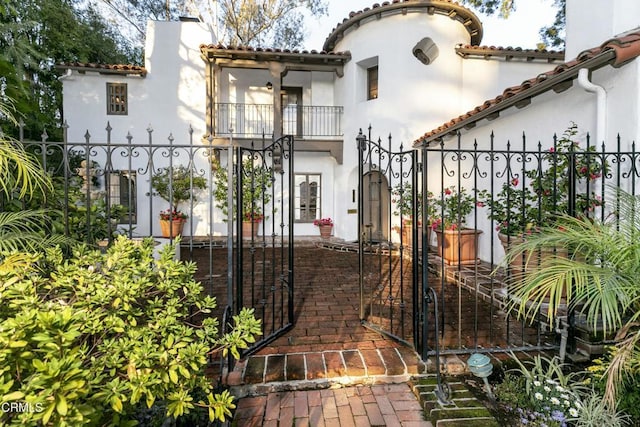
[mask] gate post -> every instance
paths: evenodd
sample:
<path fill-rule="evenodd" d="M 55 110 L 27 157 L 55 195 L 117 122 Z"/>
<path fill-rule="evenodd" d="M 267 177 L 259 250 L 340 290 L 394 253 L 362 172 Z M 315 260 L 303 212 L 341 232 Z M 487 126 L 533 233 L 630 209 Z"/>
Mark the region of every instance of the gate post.
<path fill-rule="evenodd" d="M 364 273 L 364 243 L 362 234 L 363 228 L 363 217 L 364 201 L 362 192 L 363 190 L 363 167 L 364 151 L 366 148 L 367 138 L 360 129 L 358 136 L 356 137 L 358 153 L 358 202 L 357 206 L 358 216 L 357 232 L 358 238 L 358 268 L 360 303 L 359 316 L 361 321 L 365 318 L 364 310 L 364 281 L 363 277 Z"/>

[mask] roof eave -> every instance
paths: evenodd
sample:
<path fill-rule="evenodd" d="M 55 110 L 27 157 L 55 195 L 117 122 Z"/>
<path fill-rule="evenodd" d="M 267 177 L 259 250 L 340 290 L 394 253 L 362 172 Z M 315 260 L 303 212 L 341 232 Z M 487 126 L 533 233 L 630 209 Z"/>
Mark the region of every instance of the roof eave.
<path fill-rule="evenodd" d="M 67 65 L 61 64 L 63 65 L 56 65 L 55 68 L 61 70 L 68 70 L 77 71 L 83 73 L 89 72 L 93 72 L 106 75 L 116 75 L 135 76 L 146 77 L 147 73 L 146 69 L 133 70 L 131 69 L 117 69 L 94 67 L 81 66 Z"/>

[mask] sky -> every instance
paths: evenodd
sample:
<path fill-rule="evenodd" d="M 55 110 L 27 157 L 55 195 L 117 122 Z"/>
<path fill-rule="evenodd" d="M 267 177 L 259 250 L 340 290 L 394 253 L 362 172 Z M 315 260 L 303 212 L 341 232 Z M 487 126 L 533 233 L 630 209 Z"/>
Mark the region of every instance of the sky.
<path fill-rule="evenodd" d="M 517 9 L 507 20 L 496 17 L 489 17 L 477 14 L 483 24 L 484 35 L 481 44 L 489 46 L 516 47 L 529 48 L 533 49 L 540 40 L 538 33 L 540 28 L 553 22 L 555 15 L 555 10 L 552 6 L 553 0 L 520 0 L 517 4 Z M 309 32 L 303 47 L 308 50 L 321 50 L 325 40 L 333 28 L 347 17 L 351 11 L 358 11 L 377 3 L 382 3 L 384 0 L 328 0 L 329 6 L 329 15 L 318 19 L 308 20 L 307 25 Z"/>

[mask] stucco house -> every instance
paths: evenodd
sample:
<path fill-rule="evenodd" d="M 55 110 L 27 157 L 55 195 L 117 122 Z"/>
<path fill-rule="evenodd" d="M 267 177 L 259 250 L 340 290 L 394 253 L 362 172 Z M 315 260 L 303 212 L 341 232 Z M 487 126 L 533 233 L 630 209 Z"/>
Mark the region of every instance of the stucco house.
<path fill-rule="evenodd" d="M 334 236 L 347 240 L 357 239 L 357 208 L 358 168 L 356 135 L 368 126 L 395 150 L 425 147 L 439 142 L 450 143 L 461 133 L 464 145 L 487 144 L 492 131 L 499 146 L 522 139 L 523 131 L 531 141 L 546 141 L 573 121 L 579 124 L 581 134 L 589 133 L 598 141 L 613 142 L 620 133 L 625 149 L 640 136 L 639 106 L 640 3 L 633 0 L 567 0 L 567 39 L 565 52 L 482 46 L 483 25 L 472 11 L 450 0 L 392 0 L 350 14 L 330 32 L 320 51 L 294 51 L 221 45 L 204 24 L 188 19 L 177 22 L 149 22 L 144 66 L 92 64 L 60 64 L 63 75 L 64 118 L 68 124 L 69 142 L 101 139 L 108 121 L 112 141 L 145 143 L 152 133 L 154 142 L 170 140 L 175 144 L 227 147 L 229 143 L 258 144 L 289 133 L 296 139 L 295 184 L 295 236 L 317 235 L 312 220 L 327 216 L 335 220 Z M 211 203 L 205 198 L 197 205 L 190 233 L 224 235 L 227 225 L 207 214 Z M 164 206 L 148 196 L 142 172 L 138 172 L 136 207 L 142 212 L 156 212 Z M 135 231 L 141 235 L 158 232 L 145 216 L 139 216 Z M 389 210 L 376 226 L 384 233 L 395 220 Z M 313 212 L 298 202 L 301 195 L 315 198 Z M 119 169 L 142 170 L 134 157 L 133 163 L 120 162 Z M 195 166 L 206 169 L 206 157 L 194 159 Z M 428 164 L 423 166 L 428 173 L 441 174 Z M 365 194 L 365 204 L 377 203 Z M 315 187 L 313 195 L 300 189 Z"/>

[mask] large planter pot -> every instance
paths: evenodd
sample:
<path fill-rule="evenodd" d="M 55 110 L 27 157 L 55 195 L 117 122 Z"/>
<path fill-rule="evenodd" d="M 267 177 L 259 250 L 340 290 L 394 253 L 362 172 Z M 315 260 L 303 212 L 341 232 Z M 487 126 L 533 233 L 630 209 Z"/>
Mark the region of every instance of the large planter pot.
<path fill-rule="evenodd" d="M 325 239 L 329 239 L 331 237 L 333 225 L 319 225 L 318 227 L 319 229 L 321 238 Z"/>
<path fill-rule="evenodd" d="M 260 227 L 261 219 L 253 219 L 255 220 L 242 221 L 242 232 L 243 238 L 249 239 L 256 238 Z"/>
<path fill-rule="evenodd" d="M 163 237 L 172 238 L 176 237 L 182 233 L 183 227 L 186 220 L 182 219 L 165 220 L 161 219 L 160 221 L 161 231 Z"/>
<path fill-rule="evenodd" d="M 472 229 L 450 230 L 436 230 L 438 255 L 444 259 L 448 264 L 474 264 L 478 262 L 477 252 L 478 242 L 478 237 L 483 231 Z"/>
<path fill-rule="evenodd" d="M 568 251 L 564 248 L 557 248 L 555 251 L 551 250 L 538 250 L 533 252 L 527 251 L 523 252 L 522 256 L 518 256 L 509 261 L 507 268 L 507 279 L 508 285 L 516 285 L 520 283 L 530 274 L 536 274 L 541 264 L 552 257 L 568 257 Z M 512 247 L 524 242 L 524 238 L 517 236 L 510 236 L 499 233 L 498 237 L 506 253 Z M 564 290 L 562 297 L 566 297 L 566 290 Z"/>
<path fill-rule="evenodd" d="M 559 257 L 567 257 L 568 253 L 566 249 L 558 247 L 555 251 L 551 250 L 541 250 L 532 252 L 526 251 L 520 256 L 516 257 L 510 261 L 508 266 L 510 275 L 514 280 L 522 280 L 524 274 L 534 273 L 538 270 L 538 266 L 547 259 L 554 256 Z M 512 247 L 524 242 L 524 238 L 517 236 L 510 236 L 499 233 L 498 237 L 506 253 Z"/>
<path fill-rule="evenodd" d="M 402 245 L 406 248 L 412 248 L 413 246 L 412 224 L 412 220 L 403 220 L 403 225 L 401 235 L 401 239 Z M 422 248 L 421 225 L 421 221 L 418 224 L 418 249 L 421 250 Z M 427 247 L 429 247 L 430 240 L 431 236 L 431 228 L 427 228 Z"/>

